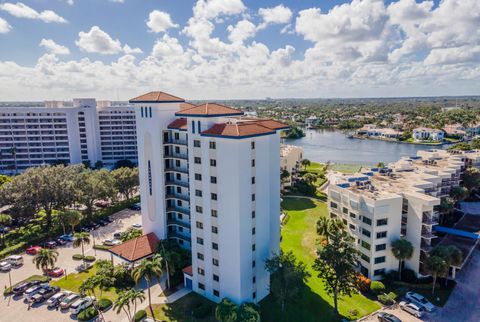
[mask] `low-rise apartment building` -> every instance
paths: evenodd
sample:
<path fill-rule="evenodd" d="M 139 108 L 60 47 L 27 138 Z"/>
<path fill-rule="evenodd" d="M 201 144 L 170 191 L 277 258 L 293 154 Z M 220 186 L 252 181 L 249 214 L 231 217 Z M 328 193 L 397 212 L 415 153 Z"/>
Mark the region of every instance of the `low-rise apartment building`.
<path fill-rule="evenodd" d="M 195 105 L 189 104 L 183 99 L 161 92 L 152 92 L 130 100 L 136 111 L 142 217 L 144 233 L 155 233 L 159 239 L 173 239 L 192 252 L 192 267 L 184 271 L 186 286 L 216 302 L 227 296 L 236 303 L 257 302 L 269 294 L 270 274 L 265 270 L 264 260 L 279 251 L 280 235 L 280 136 L 279 131 L 287 128 L 284 124 L 271 120 L 245 117 L 240 110 L 214 103 Z"/>
<path fill-rule="evenodd" d="M 417 275 L 423 275 L 422 263 L 433 246 L 433 239 L 437 238 L 433 228 L 439 221 L 439 207 L 442 199 L 448 196 L 452 188 L 460 185 L 462 175 L 466 167 L 477 163 L 480 156 L 479 152 L 466 153 L 457 151 L 452 153 L 442 150 L 431 150 L 427 151 L 419 151 L 417 156 L 401 159 L 385 168 L 374 168 L 351 175 L 338 174 L 331 182 L 328 192 L 328 208 L 331 217 L 343 220 L 349 233 L 354 237 L 361 255 L 359 270 L 367 277 L 378 280 L 386 271 L 398 269 L 398 261 L 392 254 L 390 245 L 394 240 L 403 237 L 410 241 L 414 248 L 413 256 L 405 262 L 405 267 L 412 269 Z"/>
<path fill-rule="evenodd" d="M 280 148 L 280 166 L 282 171 L 288 171 L 290 174 L 290 178 L 282 180 L 282 186 L 287 187 L 291 186 L 293 182 L 297 177 L 297 173 L 300 166 L 301 166 L 301 162 L 303 158 L 303 148 L 297 146 L 291 145 L 282 144 Z"/>
<path fill-rule="evenodd" d="M 421 127 L 419 128 L 415 128 L 412 132 L 412 137 L 414 140 L 418 142 L 423 141 L 439 141 L 437 142 L 443 141 L 445 135 L 444 131 L 436 129 Z"/>
<path fill-rule="evenodd" d="M 128 159 L 136 163 L 137 154 L 136 143 L 135 112 L 131 106 L 121 105 L 113 105 L 109 102 L 92 99 L 74 99 L 73 104 L 68 106 L 59 101 L 47 101 L 44 106 L 26 107 L 0 107 L 0 172 L 6 174 L 14 174 L 23 171 L 29 167 L 55 163 L 74 164 L 89 160 L 92 165 L 101 160 L 106 166 L 113 165 L 117 160 Z"/>

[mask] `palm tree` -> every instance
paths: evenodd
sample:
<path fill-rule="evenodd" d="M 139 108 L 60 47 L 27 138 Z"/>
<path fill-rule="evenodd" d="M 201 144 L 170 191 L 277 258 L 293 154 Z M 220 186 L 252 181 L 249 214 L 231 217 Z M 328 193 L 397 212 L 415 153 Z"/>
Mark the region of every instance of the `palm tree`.
<path fill-rule="evenodd" d="M 223 322 L 233 322 L 237 321 L 238 315 L 238 309 L 237 305 L 227 298 L 223 298 L 221 302 L 216 306 L 215 311 L 215 316 L 218 321 Z"/>
<path fill-rule="evenodd" d="M 398 268 L 399 276 L 399 280 L 401 280 L 402 264 L 403 261 L 412 257 L 414 248 L 413 247 L 411 243 L 407 240 L 403 238 L 401 238 L 396 240 L 391 243 L 391 249 L 394 256 L 398 261 L 399 259 L 399 270 Z"/>
<path fill-rule="evenodd" d="M 327 217 L 321 217 L 317 222 L 316 230 L 317 228 L 317 234 L 325 238 L 325 239 L 327 243 L 329 242 L 329 238 L 331 234 L 339 230 L 344 228 L 344 223 L 340 220 L 335 219 L 331 219 Z"/>
<path fill-rule="evenodd" d="M 431 274 L 433 278 L 432 289 L 432 295 L 435 292 L 436 280 L 439 275 L 444 275 L 447 271 L 448 273 L 449 266 L 448 264 L 442 257 L 434 255 L 430 255 L 426 260 L 424 264 L 424 266 L 425 270 Z"/>
<path fill-rule="evenodd" d="M 115 301 L 113 307 L 116 313 L 118 314 L 123 310 L 126 314 L 129 321 L 133 321 L 132 316 L 130 309 L 130 304 L 131 302 L 129 297 L 128 294 L 129 291 L 121 291 L 118 297 Z"/>
<path fill-rule="evenodd" d="M 94 297 L 94 299 L 93 303 L 94 307 L 99 313 L 101 317 L 101 321 L 105 321 L 102 311 L 100 309 L 97 304 L 95 291 L 96 287 L 98 287 L 100 283 L 100 280 L 99 275 L 93 275 L 84 280 L 80 286 L 79 289 L 81 295 L 84 296 L 90 293 L 90 295 Z"/>
<path fill-rule="evenodd" d="M 59 255 L 57 251 L 49 249 L 42 249 L 37 252 L 33 259 L 33 262 L 38 270 L 39 269 L 41 268 L 44 273 L 45 274 L 46 274 L 48 269 L 54 267 Z"/>
<path fill-rule="evenodd" d="M 130 302 L 134 304 L 134 315 L 136 314 L 137 308 L 137 301 L 140 301 L 141 304 L 145 299 L 145 296 L 143 291 L 142 290 L 130 289 L 128 292 L 128 297 L 130 300 Z M 134 320 L 133 318 L 132 321 Z"/>
<path fill-rule="evenodd" d="M 13 218 L 9 215 L 5 214 L 0 214 L 0 225 L 7 225 L 11 223 L 12 219 Z M 1 233 L 2 237 L 2 246 L 5 246 L 5 230 L 2 229 Z"/>
<path fill-rule="evenodd" d="M 430 255 L 440 257 L 444 259 L 448 265 L 448 268 L 450 268 L 450 266 L 455 266 L 459 267 L 463 261 L 463 254 L 459 248 L 453 245 L 447 246 L 443 246 L 439 245 L 434 248 L 430 253 Z M 445 271 L 445 285 L 448 286 L 449 269 Z"/>
<path fill-rule="evenodd" d="M 73 247 L 76 248 L 81 247 L 83 260 L 85 265 L 84 245 L 87 244 L 87 245 L 90 244 L 90 235 L 86 232 L 78 232 L 80 233 L 75 233 L 74 236 Z"/>
<path fill-rule="evenodd" d="M 170 281 L 170 277 L 174 275 L 175 274 L 176 266 L 176 262 L 177 264 L 180 260 L 180 255 L 176 252 L 172 250 L 168 249 L 167 250 L 164 246 L 162 241 L 158 250 L 161 257 L 165 262 L 165 267 L 167 275 L 167 288 L 168 290 L 171 286 Z"/>
<path fill-rule="evenodd" d="M 301 162 L 301 163 L 303 166 L 305 171 L 306 171 L 306 167 L 310 165 L 311 164 L 310 160 L 306 159 L 303 159 Z"/>
<path fill-rule="evenodd" d="M 151 304 L 151 292 L 150 288 L 153 281 L 153 279 L 159 279 L 163 272 L 162 258 L 156 254 L 153 258 L 149 259 L 144 259 L 132 272 L 132 276 L 136 284 L 143 278 L 144 278 L 147 284 L 148 296 L 149 307 L 153 318 L 154 314 Z"/>
<path fill-rule="evenodd" d="M 308 173 L 306 174 L 305 174 L 303 178 L 305 182 L 306 182 L 311 185 L 313 185 L 317 180 L 317 175 L 316 175 L 312 173 Z"/>

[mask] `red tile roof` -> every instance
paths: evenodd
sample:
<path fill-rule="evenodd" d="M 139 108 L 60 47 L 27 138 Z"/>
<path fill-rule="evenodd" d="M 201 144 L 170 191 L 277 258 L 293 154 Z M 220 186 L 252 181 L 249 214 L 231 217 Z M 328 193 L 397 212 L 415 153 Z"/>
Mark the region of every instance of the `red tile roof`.
<path fill-rule="evenodd" d="M 113 247 L 109 249 L 110 252 L 130 262 L 133 262 L 151 255 L 155 252 L 159 240 L 155 234 L 156 233 L 150 233 L 123 243 Z"/>
<path fill-rule="evenodd" d="M 235 124 L 231 123 L 219 123 L 214 125 L 209 129 L 201 132 L 202 135 L 211 136 L 240 137 L 247 137 L 261 135 L 272 134 L 276 131 L 266 127 L 252 122 L 240 122 Z"/>
<path fill-rule="evenodd" d="M 151 103 L 160 102 L 184 102 L 184 99 L 170 94 L 159 91 L 153 91 L 151 92 L 150 92 L 134 98 L 129 101 L 131 103 L 140 103 L 153 102 Z"/>
<path fill-rule="evenodd" d="M 180 109 L 181 111 L 187 109 L 191 108 L 196 106 L 197 105 L 187 102 L 182 103 L 180 105 Z"/>
<path fill-rule="evenodd" d="M 289 125 L 283 123 L 275 120 L 269 119 L 260 119 L 254 122 L 265 127 L 276 130 L 282 129 L 286 129 L 289 128 Z"/>
<path fill-rule="evenodd" d="M 182 272 L 188 275 L 193 276 L 193 272 L 192 265 L 189 266 L 182 269 Z"/>
<path fill-rule="evenodd" d="M 236 109 L 216 103 L 206 103 L 199 105 L 193 107 L 176 112 L 176 115 L 181 116 L 218 116 L 239 115 L 243 115 L 243 111 Z"/>
<path fill-rule="evenodd" d="M 176 119 L 168 125 L 169 130 L 170 129 L 187 130 L 187 119 L 185 118 L 180 118 Z"/>

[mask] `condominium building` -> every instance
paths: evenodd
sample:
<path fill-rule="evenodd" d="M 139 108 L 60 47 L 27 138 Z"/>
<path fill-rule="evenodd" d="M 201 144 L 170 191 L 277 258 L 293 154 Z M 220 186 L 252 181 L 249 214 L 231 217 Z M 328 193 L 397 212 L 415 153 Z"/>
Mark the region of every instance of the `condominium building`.
<path fill-rule="evenodd" d="M 403 237 L 410 241 L 414 248 L 413 256 L 405 262 L 405 266 L 411 269 L 418 275 L 426 274 L 422 267 L 422 263 L 434 244 L 437 237 L 433 228 L 439 221 L 439 206 L 442 199 L 448 196 L 452 188 L 460 185 L 462 175 L 466 167 L 479 164 L 480 152 L 449 152 L 442 150 L 418 151 L 417 156 L 401 159 L 385 168 L 374 168 L 351 175 L 337 174 L 330 184 L 328 194 L 328 208 L 331 217 L 343 220 L 347 229 L 355 239 L 360 255 L 359 270 L 367 277 L 378 280 L 386 271 L 398 269 L 398 260 L 393 256 L 390 245 L 394 240 Z"/>
<path fill-rule="evenodd" d="M 59 163 L 70 164 L 80 163 L 89 160 L 93 166 L 96 161 L 101 161 L 106 165 L 113 165 L 117 160 L 128 159 L 135 162 L 137 157 L 136 142 L 135 113 L 131 106 L 121 105 L 112 106 L 110 102 L 91 99 L 74 99 L 72 106 L 66 106 L 62 101 L 47 101 L 44 106 L 36 107 L 1 107 L 0 112 L 0 172 L 7 174 L 12 174 L 24 171 L 28 167 Z"/>
<path fill-rule="evenodd" d="M 129 100 L 136 108 L 138 151 L 143 228 L 145 233 L 155 233 L 159 239 L 173 239 L 192 252 L 192 267 L 187 270 L 185 284 L 196 292 L 214 301 L 227 297 L 238 303 L 259 301 L 269 293 L 269 274 L 265 269 L 264 260 L 279 251 L 280 233 L 280 175 L 280 138 L 279 131 L 286 128 L 284 124 L 271 120 L 245 117 L 240 110 L 214 103 L 192 105 L 177 97 L 161 92 L 152 92 Z"/>
<path fill-rule="evenodd" d="M 282 180 L 282 187 L 287 187 L 291 186 L 294 181 L 297 177 L 297 172 L 300 166 L 301 166 L 301 162 L 303 158 L 303 148 L 297 146 L 291 145 L 282 144 L 280 148 L 280 164 L 281 170 L 288 171 L 290 175 L 289 178 Z"/>
<path fill-rule="evenodd" d="M 415 128 L 412 132 L 412 136 L 414 140 L 418 142 L 421 141 L 443 141 L 445 134 L 445 132 L 441 130 L 421 127 L 422 128 Z"/>

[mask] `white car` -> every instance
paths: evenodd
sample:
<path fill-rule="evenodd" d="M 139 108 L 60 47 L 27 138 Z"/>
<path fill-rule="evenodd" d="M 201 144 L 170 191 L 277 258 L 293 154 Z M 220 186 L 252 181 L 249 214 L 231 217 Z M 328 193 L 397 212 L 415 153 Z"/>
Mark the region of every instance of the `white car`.
<path fill-rule="evenodd" d="M 142 225 L 138 223 L 134 224 L 133 223 L 132 227 L 138 229 L 142 228 Z"/>
<path fill-rule="evenodd" d="M 413 303 L 405 302 L 407 301 L 403 301 L 399 303 L 401 309 L 413 315 L 418 318 L 421 318 L 423 315 L 424 308 Z"/>
<path fill-rule="evenodd" d="M 108 239 L 103 241 L 103 244 L 107 246 L 113 246 L 117 245 L 121 243 L 121 241 L 116 239 Z"/>
<path fill-rule="evenodd" d="M 12 267 L 12 266 L 9 262 L 5 261 L 1 261 L 3 262 L 0 262 L 0 271 L 9 271 Z"/>
<path fill-rule="evenodd" d="M 46 287 L 48 287 L 48 284 L 39 284 L 41 285 L 36 285 L 29 288 L 25 291 L 23 295 L 24 297 L 27 301 L 31 301 L 31 298 L 38 292 Z"/>
<path fill-rule="evenodd" d="M 23 264 L 24 260 L 22 256 L 20 255 L 12 255 L 8 257 L 7 257 L 6 261 L 7 261 L 13 266 L 21 266 Z"/>
<path fill-rule="evenodd" d="M 431 312 L 435 309 L 435 306 L 430 302 L 423 296 L 417 293 L 411 292 L 407 292 L 405 296 L 407 300 L 419 306 L 423 307 L 426 311 Z"/>
<path fill-rule="evenodd" d="M 93 298 L 89 297 L 86 297 L 79 299 L 73 303 L 70 307 L 70 312 L 74 315 L 76 315 L 93 304 Z"/>
<path fill-rule="evenodd" d="M 61 301 L 61 300 L 67 296 L 68 296 L 73 293 L 69 291 L 62 291 L 54 295 L 47 301 L 47 305 L 52 305 L 56 303 Z"/>

